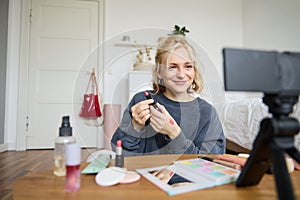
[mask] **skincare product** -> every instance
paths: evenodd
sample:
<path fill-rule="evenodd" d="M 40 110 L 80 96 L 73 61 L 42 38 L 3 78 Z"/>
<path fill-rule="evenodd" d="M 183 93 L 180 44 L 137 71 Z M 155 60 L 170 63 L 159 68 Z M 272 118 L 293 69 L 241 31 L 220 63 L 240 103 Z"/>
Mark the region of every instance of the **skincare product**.
<path fill-rule="evenodd" d="M 66 145 L 66 170 L 65 187 L 66 191 L 72 192 L 77 190 L 80 189 L 80 179 L 81 175 L 80 173 L 81 153 L 81 148 L 79 144 L 77 143 L 70 143 Z"/>
<path fill-rule="evenodd" d="M 54 169 L 53 173 L 57 176 L 65 176 L 66 172 L 65 165 L 65 145 L 69 143 L 75 143 L 76 141 L 74 137 L 72 135 L 72 128 L 70 125 L 70 123 L 69 116 L 63 116 L 62 119 L 62 123 L 60 128 L 59 129 L 59 135 L 55 140 L 54 159 Z"/>
<path fill-rule="evenodd" d="M 111 159 L 111 155 L 107 154 L 100 154 L 99 156 L 86 167 L 83 169 L 81 173 L 84 174 L 95 174 L 101 171 L 107 167 Z"/>

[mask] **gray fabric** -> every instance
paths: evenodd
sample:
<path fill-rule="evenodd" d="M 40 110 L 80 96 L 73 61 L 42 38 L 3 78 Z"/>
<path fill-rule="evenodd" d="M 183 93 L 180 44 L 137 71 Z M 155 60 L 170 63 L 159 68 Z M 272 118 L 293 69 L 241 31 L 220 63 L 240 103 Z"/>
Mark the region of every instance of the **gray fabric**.
<path fill-rule="evenodd" d="M 181 128 L 181 132 L 177 137 L 172 140 L 163 134 L 155 132 L 153 128 L 149 125 L 145 126 L 140 132 L 133 129 L 131 122 L 131 107 L 141 101 L 146 99 L 142 92 L 135 95 L 124 112 L 120 125 L 114 134 L 112 140 L 112 147 L 114 148 L 117 140 L 122 140 L 124 155 L 128 156 L 132 155 L 153 154 L 201 154 L 205 153 L 214 154 L 218 154 L 225 153 L 225 138 L 221 124 L 215 108 L 204 100 L 199 98 L 189 102 L 179 102 L 173 101 L 167 98 L 162 94 L 152 95 L 153 99 L 163 105 Z"/>

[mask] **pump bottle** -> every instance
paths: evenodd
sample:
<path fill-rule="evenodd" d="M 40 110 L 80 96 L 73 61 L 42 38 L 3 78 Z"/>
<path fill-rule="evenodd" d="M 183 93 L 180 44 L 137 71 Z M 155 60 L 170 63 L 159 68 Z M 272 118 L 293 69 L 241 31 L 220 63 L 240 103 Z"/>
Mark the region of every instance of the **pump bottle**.
<path fill-rule="evenodd" d="M 74 143 L 77 141 L 76 140 L 72 135 L 72 128 L 70 125 L 70 121 L 69 116 L 63 116 L 62 119 L 62 123 L 60 128 L 59 129 L 59 135 L 55 140 L 54 159 L 54 169 L 53 173 L 57 176 L 64 176 L 66 175 L 65 158 L 65 152 L 66 144 L 70 143 Z"/>

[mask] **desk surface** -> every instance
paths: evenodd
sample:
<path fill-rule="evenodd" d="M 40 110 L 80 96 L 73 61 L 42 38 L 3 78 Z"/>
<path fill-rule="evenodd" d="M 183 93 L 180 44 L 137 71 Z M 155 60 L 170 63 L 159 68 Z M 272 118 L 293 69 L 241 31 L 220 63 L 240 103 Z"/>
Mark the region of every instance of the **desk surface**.
<path fill-rule="evenodd" d="M 27 175 L 18 179 L 14 184 L 13 189 L 13 198 L 25 200 L 28 199 L 105 199 L 114 200 L 141 199 L 145 200 L 149 199 L 153 200 L 164 199 L 168 198 L 173 199 L 211 199 L 240 199 L 277 199 L 277 194 L 273 175 L 265 174 L 258 185 L 250 187 L 236 188 L 235 184 L 233 183 L 206 189 L 186 193 L 173 196 L 169 196 L 164 192 L 144 178 L 143 177 L 137 182 L 129 184 L 120 184 L 109 187 L 102 187 L 97 185 L 94 180 L 95 175 L 81 175 L 81 187 L 78 191 L 71 193 L 64 191 L 64 177 L 58 177 L 53 175 L 51 171 L 48 171 L 43 173 Z M 184 155 L 179 158 L 179 155 L 152 155 L 150 156 L 143 156 L 129 157 L 125 158 L 125 167 L 129 170 L 133 170 L 140 168 L 153 167 L 172 163 L 174 160 L 194 158 L 198 155 Z M 293 185 L 300 183 L 300 172 L 296 171 L 291 174 L 291 178 Z M 293 188 L 296 198 L 300 200 L 300 193 L 299 186 Z"/>

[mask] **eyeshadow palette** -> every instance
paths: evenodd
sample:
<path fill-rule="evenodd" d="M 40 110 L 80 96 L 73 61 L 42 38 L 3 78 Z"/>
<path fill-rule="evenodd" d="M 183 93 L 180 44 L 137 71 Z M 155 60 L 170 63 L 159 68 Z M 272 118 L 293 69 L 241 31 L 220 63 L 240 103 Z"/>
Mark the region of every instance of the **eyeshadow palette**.
<path fill-rule="evenodd" d="M 240 171 L 212 162 L 203 159 L 197 158 L 199 159 L 194 159 L 181 161 L 177 161 L 173 164 L 179 168 L 181 168 L 186 171 L 186 173 L 192 176 L 199 176 L 204 177 L 215 182 L 217 186 L 218 185 L 233 182 L 236 180 L 240 172 Z"/>
<path fill-rule="evenodd" d="M 176 161 L 172 164 L 167 166 L 161 166 L 152 168 L 138 169 L 137 170 L 140 174 L 165 192 L 170 195 L 174 195 L 182 193 L 187 192 L 213 187 L 229 183 L 235 182 L 240 174 L 240 171 L 226 166 L 199 158 L 195 159 L 190 159 L 186 160 Z"/>

